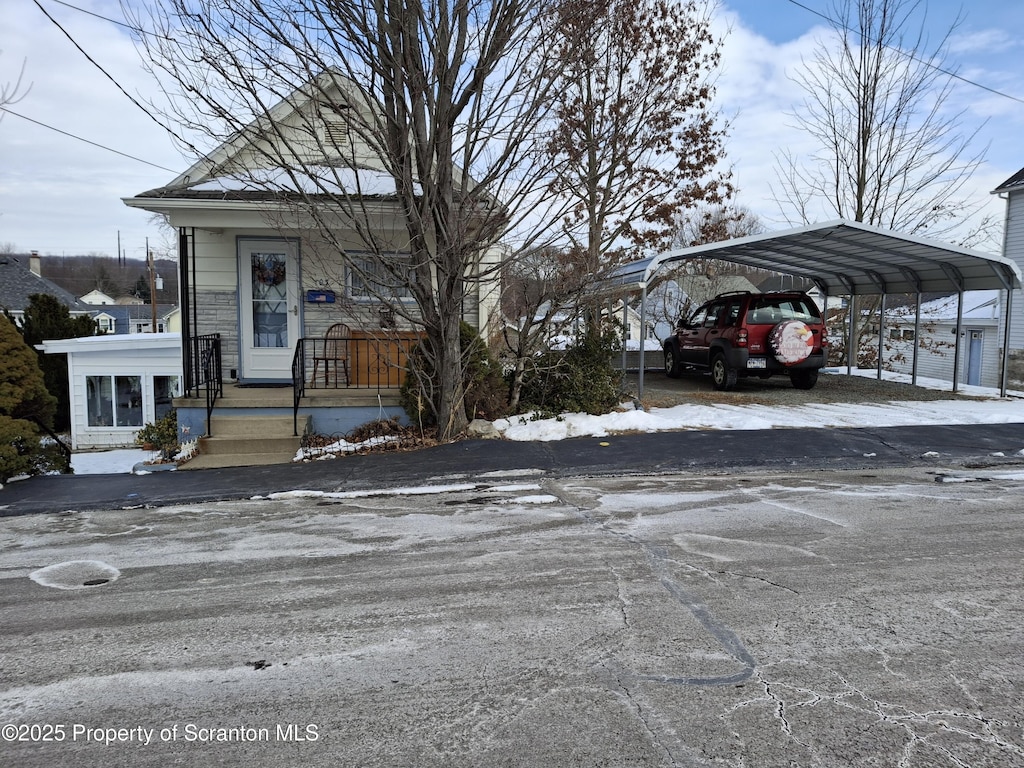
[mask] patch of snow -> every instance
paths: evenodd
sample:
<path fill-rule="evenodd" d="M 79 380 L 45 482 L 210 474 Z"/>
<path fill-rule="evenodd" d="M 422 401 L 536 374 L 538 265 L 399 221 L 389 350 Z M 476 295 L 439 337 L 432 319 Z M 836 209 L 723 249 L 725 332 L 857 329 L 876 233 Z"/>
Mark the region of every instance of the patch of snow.
<path fill-rule="evenodd" d="M 95 586 L 114 581 L 121 575 L 119 570 L 101 561 L 93 560 L 79 560 L 60 563 L 42 568 L 28 574 L 31 579 L 42 586 L 66 590 L 88 589 Z"/>
<path fill-rule="evenodd" d="M 131 473 L 135 465 L 153 460 L 159 456 L 160 451 L 148 451 L 140 449 L 113 449 L 100 451 L 78 452 L 73 453 L 71 459 L 71 465 L 75 475 L 114 474 L 122 474 Z"/>

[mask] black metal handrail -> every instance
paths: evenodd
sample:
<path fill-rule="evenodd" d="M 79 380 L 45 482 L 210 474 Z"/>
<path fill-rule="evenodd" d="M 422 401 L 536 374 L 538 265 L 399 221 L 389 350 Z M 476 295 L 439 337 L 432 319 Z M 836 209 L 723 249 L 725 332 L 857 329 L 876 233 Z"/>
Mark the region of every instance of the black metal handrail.
<path fill-rule="evenodd" d="M 191 354 L 193 391 L 188 394 L 197 394 L 201 388 L 205 391 L 206 410 L 207 414 L 206 425 L 207 436 L 212 436 L 211 420 L 214 407 L 218 397 L 223 397 L 222 356 L 220 333 L 198 336 L 191 339 L 193 348 Z"/>
<path fill-rule="evenodd" d="M 305 393 L 305 338 L 299 338 L 293 354 L 292 365 L 293 403 L 293 432 L 294 436 L 298 436 L 297 424 L 297 418 L 300 402 Z"/>

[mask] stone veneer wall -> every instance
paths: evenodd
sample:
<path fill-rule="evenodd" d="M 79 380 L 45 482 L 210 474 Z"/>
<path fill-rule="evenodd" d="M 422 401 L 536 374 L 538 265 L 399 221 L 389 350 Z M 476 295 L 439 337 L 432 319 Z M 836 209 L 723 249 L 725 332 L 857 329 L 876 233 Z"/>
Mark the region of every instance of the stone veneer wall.
<path fill-rule="evenodd" d="M 221 333 L 223 375 L 226 380 L 231 369 L 237 369 L 239 344 L 238 331 L 238 316 L 237 293 L 233 291 L 207 291 L 199 290 L 195 299 L 195 307 L 197 322 L 196 333 L 201 334 Z"/>

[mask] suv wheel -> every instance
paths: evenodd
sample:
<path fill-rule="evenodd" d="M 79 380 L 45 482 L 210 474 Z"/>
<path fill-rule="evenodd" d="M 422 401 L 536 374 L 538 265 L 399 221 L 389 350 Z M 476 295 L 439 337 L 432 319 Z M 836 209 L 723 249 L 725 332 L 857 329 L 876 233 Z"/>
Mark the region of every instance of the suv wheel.
<path fill-rule="evenodd" d="M 790 376 L 792 384 L 795 388 L 803 390 L 810 390 L 815 386 L 818 376 L 818 369 L 802 369 L 800 370 L 794 370 L 790 372 Z"/>
<path fill-rule="evenodd" d="M 713 385 L 716 390 L 725 391 L 731 390 L 735 387 L 738 375 L 736 369 L 729 366 L 724 355 L 720 353 L 714 356 L 711 365 L 711 373 Z"/>
<path fill-rule="evenodd" d="M 679 357 L 671 344 L 667 344 L 664 348 L 664 366 L 666 375 L 671 378 L 679 378 L 681 374 L 681 366 Z"/>

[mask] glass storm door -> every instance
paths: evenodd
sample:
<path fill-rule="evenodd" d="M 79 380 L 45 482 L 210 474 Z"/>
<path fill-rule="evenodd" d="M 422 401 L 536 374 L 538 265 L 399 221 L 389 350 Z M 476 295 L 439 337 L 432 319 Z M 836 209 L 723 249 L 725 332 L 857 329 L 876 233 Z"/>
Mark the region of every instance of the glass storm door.
<path fill-rule="evenodd" d="M 277 381 L 290 380 L 292 355 L 299 335 L 299 303 L 297 271 L 297 247 L 294 241 L 239 239 L 240 332 L 240 379 L 254 381 Z"/>

